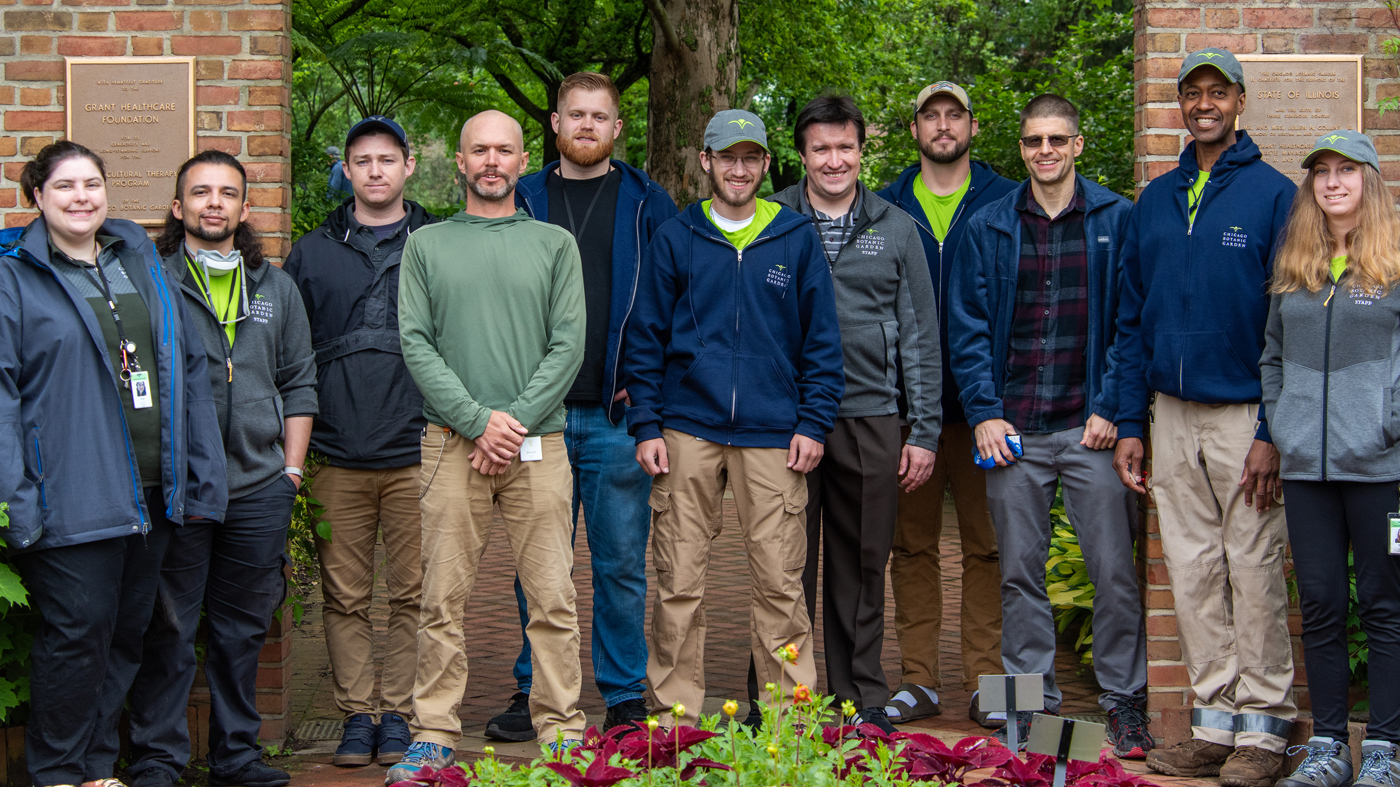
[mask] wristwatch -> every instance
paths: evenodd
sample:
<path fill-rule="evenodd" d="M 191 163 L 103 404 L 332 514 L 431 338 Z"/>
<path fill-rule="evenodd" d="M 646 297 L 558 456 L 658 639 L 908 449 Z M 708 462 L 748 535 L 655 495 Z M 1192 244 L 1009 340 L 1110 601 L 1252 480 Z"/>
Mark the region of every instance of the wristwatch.
<path fill-rule="evenodd" d="M 292 466 L 284 467 L 284 473 L 293 474 L 299 478 L 304 480 L 304 477 L 302 468 Z"/>

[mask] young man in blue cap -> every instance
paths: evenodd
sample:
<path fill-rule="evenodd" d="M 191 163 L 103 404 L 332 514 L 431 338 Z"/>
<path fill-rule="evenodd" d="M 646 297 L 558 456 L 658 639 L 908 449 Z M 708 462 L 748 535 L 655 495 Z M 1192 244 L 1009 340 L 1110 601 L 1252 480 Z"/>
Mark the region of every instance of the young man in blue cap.
<path fill-rule="evenodd" d="M 1269 787 L 1284 774 L 1285 751 L 1296 710 L 1291 694 L 1294 670 L 1288 627 L 1284 564 L 1287 536 L 1280 500 L 1279 460 L 1261 411 L 1260 357 L 1264 348 L 1272 259 L 1296 192 L 1294 183 L 1262 160 L 1258 146 L 1234 123 L 1246 104 L 1242 68 L 1234 55 L 1218 48 L 1188 54 L 1178 76 L 1181 117 L 1193 139 L 1181 154 L 1179 167 L 1151 181 L 1133 208 L 1124 234 L 1122 291 L 1119 319 L 1120 375 L 1115 466 L 1124 485 L 1142 494 L 1148 490 L 1142 477 L 1143 445 L 1152 394 L 1153 479 L 1164 557 L 1172 578 L 1181 648 L 1194 695 L 1191 741 L 1149 754 L 1148 768 L 1177 777 L 1219 776 L 1226 787 Z"/>
<path fill-rule="evenodd" d="M 645 685 L 647 652 L 644 627 L 650 479 L 635 462 L 634 443 L 626 431 L 625 408 L 630 401 L 619 372 L 625 347 L 621 330 L 631 310 L 643 253 L 659 226 L 678 213 L 672 198 L 643 172 L 609 156 L 622 127 L 618 89 L 605 74 L 581 71 L 566 78 L 559 88 L 557 109 L 552 118 L 561 158 L 518 182 L 515 202 L 534 218 L 566 229 L 576 239 L 582 263 L 587 316 L 583 367 L 565 399 L 567 418 L 564 435 L 574 476 L 573 512 L 575 527 L 582 509 L 593 572 L 592 660 L 595 681 L 608 709 L 603 729 L 646 718 Z M 532 677 L 530 643 L 522 636 L 523 644 L 513 670 L 518 689 L 506 711 L 488 721 L 486 736 L 510 742 L 535 738 L 528 708 Z M 523 591 L 517 578 L 515 587 L 523 631 L 528 619 Z"/>
<path fill-rule="evenodd" d="M 627 413 L 629 430 L 637 440 L 636 459 L 653 480 L 649 503 L 653 513 L 653 558 L 658 580 L 647 675 L 653 707 L 664 710 L 664 723 L 696 724 L 705 694 L 703 594 L 711 540 L 717 534 L 726 482 L 732 490 L 747 548 L 752 582 L 752 650 L 760 682 L 778 684 L 789 698 L 796 683 L 813 685 L 816 674 L 801 578 L 806 561 L 806 474 L 820 462 L 827 433 L 833 428 L 844 387 L 840 334 L 829 268 L 820 238 L 807 217 L 756 196 L 770 163 L 764 124 L 753 112 L 725 109 L 708 123 L 700 160 L 710 179 L 714 199 L 699 201 L 662 226 L 645 254 L 634 312 L 627 329 L 626 379 L 633 406 Z"/>

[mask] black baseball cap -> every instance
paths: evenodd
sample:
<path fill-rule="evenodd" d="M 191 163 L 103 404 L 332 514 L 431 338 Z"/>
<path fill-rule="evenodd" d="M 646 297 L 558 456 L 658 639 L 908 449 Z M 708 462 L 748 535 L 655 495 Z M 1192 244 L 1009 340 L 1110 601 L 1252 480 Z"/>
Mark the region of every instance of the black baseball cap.
<path fill-rule="evenodd" d="M 348 153 L 352 142 L 359 137 L 373 132 L 384 132 L 394 136 L 406 152 L 410 148 L 404 129 L 391 118 L 380 115 L 375 115 L 364 118 L 353 126 L 347 134 L 344 150 Z"/>

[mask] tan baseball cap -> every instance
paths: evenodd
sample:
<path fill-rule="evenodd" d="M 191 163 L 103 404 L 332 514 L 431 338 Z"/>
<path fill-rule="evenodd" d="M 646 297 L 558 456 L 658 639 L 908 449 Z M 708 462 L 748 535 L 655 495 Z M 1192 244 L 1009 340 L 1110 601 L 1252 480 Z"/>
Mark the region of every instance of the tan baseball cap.
<path fill-rule="evenodd" d="M 951 96 L 967 110 L 971 112 L 970 100 L 966 91 L 960 86 L 954 83 L 946 81 L 939 81 L 927 86 L 920 91 L 914 103 L 914 111 L 918 113 L 931 97 L 936 95 L 945 94 Z"/>

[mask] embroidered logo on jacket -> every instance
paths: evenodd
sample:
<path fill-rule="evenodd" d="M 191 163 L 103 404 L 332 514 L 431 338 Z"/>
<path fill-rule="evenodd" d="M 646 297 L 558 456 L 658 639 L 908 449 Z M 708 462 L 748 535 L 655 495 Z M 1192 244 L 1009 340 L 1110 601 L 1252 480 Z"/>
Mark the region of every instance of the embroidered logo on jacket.
<path fill-rule="evenodd" d="M 264 298 L 263 293 L 257 293 L 249 304 L 249 316 L 254 322 L 263 323 L 268 323 L 274 316 L 274 309 L 273 302 Z"/>
<path fill-rule="evenodd" d="M 790 281 L 791 275 L 787 270 L 787 265 L 778 264 L 768 270 L 766 278 L 767 283 L 785 289 L 788 285 Z"/>
<path fill-rule="evenodd" d="M 873 256 L 877 255 L 884 250 L 886 240 L 884 236 L 875 234 L 875 230 L 872 228 L 856 236 L 855 243 L 857 250 L 864 255 Z"/>
<path fill-rule="evenodd" d="M 1228 228 L 1223 232 L 1222 245 L 1226 247 L 1243 248 L 1247 247 L 1248 236 L 1241 227 L 1233 226 Z"/>

